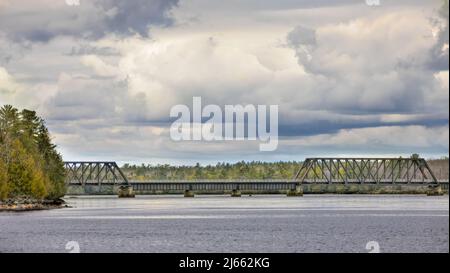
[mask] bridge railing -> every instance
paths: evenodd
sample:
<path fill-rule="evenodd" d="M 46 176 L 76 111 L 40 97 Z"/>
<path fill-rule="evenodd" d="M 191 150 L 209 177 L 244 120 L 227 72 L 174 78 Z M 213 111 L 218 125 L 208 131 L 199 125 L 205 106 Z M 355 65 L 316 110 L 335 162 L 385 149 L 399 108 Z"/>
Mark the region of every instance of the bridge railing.
<path fill-rule="evenodd" d="M 242 183 L 262 183 L 267 182 L 265 183 L 276 182 L 282 182 L 284 183 L 289 182 L 293 182 L 292 179 L 153 179 L 149 180 L 129 180 L 130 183 L 188 183 L 237 183 L 235 182 Z"/>
<path fill-rule="evenodd" d="M 175 180 L 167 179 L 160 179 L 156 180 L 152 179 L 153 180 L 129 180 L 129 184 L 148 183 L 243 183 L 241 184 L 250 183 L 299 183 L 291 179 L 231 179 L 227 180 L 215 179 L 205 179 L 187 180 L 179 179 Z M 435 181 L 431 179 L 426 180 L 396 180 L 395 183 L 403 184 L 408 183 L 414 183 L 418 184 L 431 183 Z M 327 184 L 330 182 L 325 179 L 305 179 L 302 183 L 309 184 L 313 183 L 322 184 Z M 346 183 L 360 184 L 360 181 L 356 179 L 349 179 Z M 392 184 L 392 180 L 380 180 L 379 183 L 386 184 Z M 340 184 L 345 184 L 345 181 L 333 181 L 333 183 Z M 373 184 L 377 183 L 377 181 L 367 181 L 368 184 Z M 448 182 L 448 180 L 438 180 L 439 183 L 443 183 Z"/>

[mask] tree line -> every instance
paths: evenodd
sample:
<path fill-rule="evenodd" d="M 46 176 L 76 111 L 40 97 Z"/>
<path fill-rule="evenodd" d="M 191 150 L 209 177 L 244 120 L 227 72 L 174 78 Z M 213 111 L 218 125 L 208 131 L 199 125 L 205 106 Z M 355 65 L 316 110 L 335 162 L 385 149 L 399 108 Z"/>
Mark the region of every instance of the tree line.
<path fill-rule="evenodd" d="M 134 165 L 132 164 L 124 164 L 121 168 L 125 175 L 131 180 L 139 181 L 160 180 L 186 180 L 209 179 L 222 179 L 226 180 L 241 179 L 292 179 L 301 166 L 302 162 L 298 161 L 282 162 L 262 162 L 258 161 L 246 162 L 243 161 L 232 164 L 228 163 L 219 163 L 215 165 L 211 165 L 203 166 L 199 164 L 192 166 L 153 165 L 147 164 Z M 438 179 L 449 179 L 449 161 L 447 156 L 440 159 L 431 159 L 427 161 L 430 167 Z M 316 170 L 317 174 L 321 171 Z M 412 156 L 418 157 L 417 154 Z"/>
<path fill-rule="evenodd" d="M 0 200 L 21 197 L 29 197 L 37 199 L 55 199 L 61 197 L 65 194 L 65 173 L 64 164 L 61 156 L 56 150 L 56 146 L 52 143 L 50 135 L 43 119 L 37 116 L 36 112 L 25 109 L 20 111 L 10 105 L 4 105 L 0 110 Z"/>
<path fill-rule="evenodd" d="M 145 164 L 138 165 L 124 164 L 121 168 L 125 175 L 131 180 L 156 180 L 160 179 L 179 180 L 214 179 L 288 179 L 292 178 L 300 166 L 300 162 L 278 162 L 272 163 L 256 161 L 250 162 L 241 161 L 233 164 L 229 163 L 220 163 L 213 165 L 202 166 L 199 164 L 192 166 L 153 165 Z"/>

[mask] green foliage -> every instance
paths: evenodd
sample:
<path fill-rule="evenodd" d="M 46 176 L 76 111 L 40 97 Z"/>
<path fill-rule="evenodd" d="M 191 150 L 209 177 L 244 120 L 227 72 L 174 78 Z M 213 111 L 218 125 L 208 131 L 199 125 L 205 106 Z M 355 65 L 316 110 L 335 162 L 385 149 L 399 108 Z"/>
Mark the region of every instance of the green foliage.
<path fill-rule="evenodd" d="M 242 162 L 244 161 L 233 164 L 225 163 L 219 163 L 215 165 L 201 166 L 198 164 L 194 166 L 181 166 L 159 165 L 155 166 L 149 165 L 134 165 L 126 164 L 121 168 L 130 180 L 156 180 L 160 179 L 183 180 L 210 179 L 291 179 L 298 170 L 300 166 L 300 162 L 277 162 L 271 163 L 255 161 L 253 162 Z"/>
<path fill-rule="evenodd" d="M 65 192 L 64 178 L 65 174 L 64 165 L 61 157 L 56 150 L 56 146 L 51 143 L 51 139 L 48 131 L 42 119 L 36 115 L 35 111 L 25 110 L 20 112 L 16 109 L 9 105 L 5 105 L 0 110 L 0 200 L 22 196 L 28 196 L 39 199 L 48 198 L 54 199 L 63 196 Z"/>
<path fill-rule="evenodd" d="M 222 179 L 226 180 L 241 179 L 292 179 L 301 166 L 303 162 L 275 162 L 271 163 L 254 161 L 252 162 L 239 162 L 234 164 L 224 163 L 220 163 L 213 165 L 202 166 L 198 164 L 194 166 L 149 165 L 142 164 L 136 165 L 124 164 L 121 168 L 125 175 L 131 180 L 139 181 L 160 180 L 185 180 L 208 179 Z M 449 175 L 448 157 L 443 159 L 427 160 L 430 167 L 438 179 L 448 179 Z M 344 169 L 348 163 L 345 163 L 337 169 L 333 169 L 333 175 L 336 176 L 340 173 L 341 177 L 347 176 L 350 177 L 358 175 L 358 169 L 363 167 L 355 167 L 355 174 L 352 170 L 352 168 L 348 168 L 346 174 Z M 317 166 L 314 170 L 317 176 L 325 175 L 330 177 L 331 173 L 327 170 L 323 171 Z M 398 165 L 394 171 L 398 176 L 399 170 Z M 309 178 L 315 177 L 312 170 Z"/>
<path fill-rule="evenodd" d="M 0 200 L 3 200 L 8 197 L 7 196 L 9 191 L 8 182 L 7 170 L 6 165 L 2 158 L 0 158 Z"/>

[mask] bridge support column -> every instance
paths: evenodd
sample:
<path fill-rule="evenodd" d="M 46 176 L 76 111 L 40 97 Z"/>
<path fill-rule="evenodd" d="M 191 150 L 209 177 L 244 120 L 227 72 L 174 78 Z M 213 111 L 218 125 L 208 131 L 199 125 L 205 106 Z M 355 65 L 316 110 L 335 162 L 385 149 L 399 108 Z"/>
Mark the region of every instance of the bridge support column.
<path fill-rule="evenodd" d="M 133 189 L 133 187 L 128 185 L 122 185 L 124 186 L 120 186 L 118 190 L 118 197 L 121 198 L 134 198 L 135 196 Z"/>
<path fill-rule="evenodd" d="M 231 195 L 231 197 L 241 197 L 241 191 L 238 189 L 233 189 Z"/>
<path fill-rule="evenodd" d="M 441 185 L 436 184 L 438 185 L 431 185 L 428 187 L 427 196 L 440 196 L 444 195 Z"/>
<path fill-rule="evenodd" d="M 296 187 L 297 188 L 288 190 L 287 195 L 288 197 L 292 197 L 303 196 L 303 186 L 301 185 L 296 185 Z"/>
<path fill-rule="evenodd" d="M 193 191 L 191 190 L 185 190 L 184 195 L 184 197 L 194 197 L 195 195 Z"/>

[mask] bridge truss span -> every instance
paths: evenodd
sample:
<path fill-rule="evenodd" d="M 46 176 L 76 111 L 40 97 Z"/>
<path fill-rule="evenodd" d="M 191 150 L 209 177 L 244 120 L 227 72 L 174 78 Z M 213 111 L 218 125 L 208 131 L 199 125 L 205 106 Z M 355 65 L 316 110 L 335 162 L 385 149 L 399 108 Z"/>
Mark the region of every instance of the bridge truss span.
<path fill-rule="evenodd" d="M 105 162 L 83 161 L 78 162 L 72 161 L 64 162 L 66 171 L 66 184 L 76 184 L 80 185 L 95 184 L 101 185 L 102 184 L 114 184 L 129 185 L 129 182 L 127 178 L 116 163 L 117 162 Z"/>
<path fill-rule="evenodd" d="M 391 184 L 400 183 L 404 184 L 419 183 L 425 183 L 440 184 L 425 160 L 422 158 L 307 158 L 303 163 L 300 169 L 295 176 L 294 181 L 307 184 L 310 183 L 342 183 L 347 184 L 352 183 L 365 184 L 363 183 L 378 184 Z"/>

